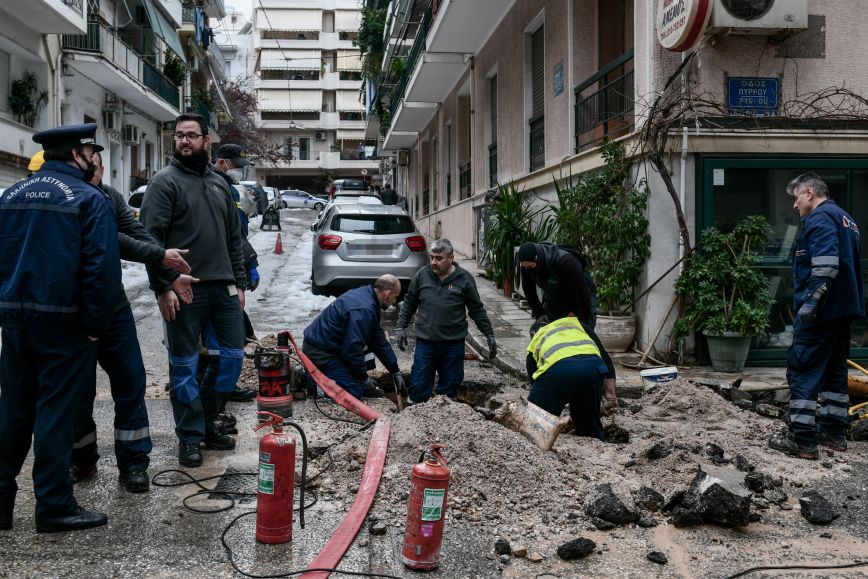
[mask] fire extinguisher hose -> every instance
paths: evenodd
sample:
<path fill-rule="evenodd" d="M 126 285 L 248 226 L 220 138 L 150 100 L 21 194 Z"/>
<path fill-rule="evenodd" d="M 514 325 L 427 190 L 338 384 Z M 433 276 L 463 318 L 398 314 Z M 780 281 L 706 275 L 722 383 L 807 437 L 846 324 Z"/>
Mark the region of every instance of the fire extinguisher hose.
<path fill-rule="evenodd" d="M 291 426 L 298 431 L 302 444 L 302 468 L 300 484 L 299 509 L 299 520 L 300 528 L 304 529 L 305 525 L 304 511 L 305 507 L 305 498 L 306 478 L 308 455 L 308 446 L 306 436 L 302 428 L 294 422 L 286 420 L 283 423 L 284 426 Z"/>

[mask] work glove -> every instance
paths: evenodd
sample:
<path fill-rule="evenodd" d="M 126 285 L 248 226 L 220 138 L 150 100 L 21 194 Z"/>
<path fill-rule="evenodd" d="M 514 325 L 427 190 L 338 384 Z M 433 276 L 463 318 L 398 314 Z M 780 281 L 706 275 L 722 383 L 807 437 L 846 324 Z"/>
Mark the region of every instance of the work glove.
<path fill-rule="evenodd" d="M 408 344 L 408 340 L 406 332 L 406 329 L 398 328 L 395 333 L 396 337 L 396 341 L 397 345 L 401 351 L 405 351 Z"/>
<path fill-rule="evenodd" d="M 531 326 L 530 331 L 530 337 L 532 338 L 539 329 L 548 324 L 548 319 L 546 315 L 541 315 L 536 319 L 535 323 Z"/>
<path fill-rule="evenodd" d="M 248 276 L 250 281 L 249 288 L 250 291 L 255 291 L 259 285 L 260 279 L 260 275 L 255 267 L 248 270 Z"/>
<path fill-rule="evenodd" d="M 396 388 L 399 395 L 407 397 L 408 393 L 403 375 L 399 372 L 397 372 L 391 375 Z"/>
<path fill-rule="evenodd" d="M 489 352 L 489 358 L 494 359 L 497 355 L 497 346 L 496 341 L 494 335 L 487 336 L 487 341 Z"/>

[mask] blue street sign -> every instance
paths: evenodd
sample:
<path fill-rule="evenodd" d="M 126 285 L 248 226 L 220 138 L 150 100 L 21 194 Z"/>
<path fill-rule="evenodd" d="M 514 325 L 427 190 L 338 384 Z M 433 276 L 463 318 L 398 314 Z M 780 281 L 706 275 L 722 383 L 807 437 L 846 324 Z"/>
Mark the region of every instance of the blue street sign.
<path fill-rule="evenodd" d="M 727 106 L 730 115 L 774 116 L 778 114 L 779 98 L 779 79 L 768 77 L 728 77 L 727 82 Z"/>

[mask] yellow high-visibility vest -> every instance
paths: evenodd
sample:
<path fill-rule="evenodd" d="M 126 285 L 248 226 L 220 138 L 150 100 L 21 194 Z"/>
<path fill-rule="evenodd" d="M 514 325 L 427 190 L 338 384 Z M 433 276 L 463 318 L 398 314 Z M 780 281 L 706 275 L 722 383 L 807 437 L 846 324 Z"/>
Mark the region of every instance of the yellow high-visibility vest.
<path fill-rule="evenodd" d="M 557 362 L 566 358 L 579 355 L 595 355 L 599 357 L 600 353 L 597 346 L 584 329 L 578 319 L 574 317 L 565 317 L 550 323 L 539 330 L 532 339 L 526 351 L 533 356 L 538 368 L 533 376 L 534 381 Z"/>

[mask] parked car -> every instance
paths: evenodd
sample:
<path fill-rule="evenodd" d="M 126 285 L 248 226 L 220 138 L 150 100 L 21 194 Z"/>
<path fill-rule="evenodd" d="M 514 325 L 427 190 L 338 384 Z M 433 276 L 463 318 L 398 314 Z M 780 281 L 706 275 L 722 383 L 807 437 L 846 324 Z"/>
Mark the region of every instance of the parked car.
<path fill-rule="evenodd" d="M 265 207 L 262 211 L 263 215 L 265 210 L 270 206 L 274 205 L 275 208 L 280 209 L 284 207 L 280 201 L 280 195 L 279 191 L 276 187 L 266 186 L 262 186 L 267 196 Z M 275 203 L 276 199 L 279 204 L 275 205 Z"/>
<path fill-rule="evenodd" d="M 349 289 L 371 283 L 381 275 L 389 273 L 397 276 L 402 282 L 402 296 L 416 272 L 427 264 L 428 257 L 425 239 L 418 231 L 411 217 L 401 209 L 393 206 L 366 204 L 334 204 L 325 213 L 322 219 L 310 227 L 314 232 L 312 258 L 311 291 L 316 295 L 339 295 Z"/>
<path fill-rule="evenodd" d="M 305 191 L 295 189 L 291 190 L 284 190 L 279 193 L 283 203 L 283 207 L 298 208 L 312 208 L 321 211 L 326 205 L 328 201 L 324 199 L 315 197 Z"/>
<path fill-rule="evenodd" d="M 368 191 L 368 186 L 363 179 L 336 179 L 331 184 L 328 193 L 329 199 L 333 198 L 335 194 L 341 191 Z"/>

